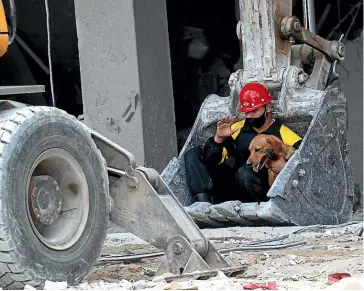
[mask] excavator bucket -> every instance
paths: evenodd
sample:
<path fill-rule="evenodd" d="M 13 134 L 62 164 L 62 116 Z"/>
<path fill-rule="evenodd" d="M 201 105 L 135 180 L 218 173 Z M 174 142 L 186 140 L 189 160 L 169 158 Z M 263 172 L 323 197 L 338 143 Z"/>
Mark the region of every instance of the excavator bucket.
<path fill-rule="evenodd" d="M 186 183 L 186 177 L 183 157 L 187 150 L 195 146 L 203 146 L 208 136 L 213 135 L 219 117 L 226 116 L 230 108 L 229 103 L 234 102 L 234 95 L 229 98 L 223 98 L 216 95 L 209 96 L 204 103 L 189 137 L 178 159 L 172 159 L 161 175 L 175 195 L 185 207 L 187 211 L 199 225 L 220 226 L 225 226 L 233 224 L 250 225 L 288 225 L 337 224 L 351 220 L 353 202 L 354 184 L 347 143 L 347 108 L 345 94 L 337 88 L 329 87 L 324 91 L 320 91 L 306 88 L 294 90 L 281 95 L 273 104 L 274 108 L 279 109 L 273 113 L 292 129 L 304 137 L 300 147 L 290 159 L 273 184 L 267 194 L 269 201 L 258 203 L 243 203 L 239 201 L 230 201 L 214 205 L 207 203 L 198 203 L 192 204 L 193 200 Z"/>
<path fill-rule="evenodd" d="M 345 46 L 339 41 L 328 41 L 302 27 L 298 19 L 291 15 L 292 5 L 291 1 L 261 1 L 257 3 L 246 0 L 240 0 L 241 19 L 238 24 L 237 31 L 241 43 L 243 59 L 243 68 L 232 74 L 229 81 L 231 92 L 229 97 L 210 95 L 204 101 L 188 138 L 178 158 L 173 158 L 161 174 L 165 182 L 199 226 L 211 226 L 222 227 L 232 225 L 291 225 L 336 224 L 351 220 L 353 207 L 354 185 L 347 138 L 348 114 L 346 96 L 340 89 L 327 85 L 330 72 L 334 74 L 337 61 L 345 59 Z M 184 159 L 185 152 L 196 146 L 203 147 L 208 137 L 215 134 L 217 123 L 220 117 L 238 114 L 239 91 L 248 81 L 258 81 L 264 83 L 270 90 L 275 98 L 273 102 L 273 115 L 304 138 L 300 147 L 290 159 L 278 176 L 267 194 L 269 201 L 257 203 L 243 203 L 239 201 L 229 201 L 215 205 L 205 202 L 193 203 L 193 198 L 187 186 Z"/>

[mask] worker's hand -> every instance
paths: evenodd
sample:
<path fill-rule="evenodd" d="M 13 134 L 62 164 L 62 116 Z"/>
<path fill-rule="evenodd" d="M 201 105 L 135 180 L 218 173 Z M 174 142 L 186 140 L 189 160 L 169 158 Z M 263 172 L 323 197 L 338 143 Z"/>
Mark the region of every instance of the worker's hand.
<path fill-rule="evenodd" d="M 269 166 L 271 169 L 275 174 L 279 174 L 282 169 L 283 169 L 286 164 L 286 162 L 284 158 L 283 157 L 279 157 L 278 159 L 274 161 L 275 160 L 270 160 L 269 162 Z"/>
<path fill-rule="evenodd" d="M 220 143 L 221 143 L 227 138 L 237 131 L 239 130 L 239 128 L 233 129 L 230 127 L 240 119 L 237 117 L 223 117 L 217 124 L 217 130 L 214 138 L 215 142 Z"/>

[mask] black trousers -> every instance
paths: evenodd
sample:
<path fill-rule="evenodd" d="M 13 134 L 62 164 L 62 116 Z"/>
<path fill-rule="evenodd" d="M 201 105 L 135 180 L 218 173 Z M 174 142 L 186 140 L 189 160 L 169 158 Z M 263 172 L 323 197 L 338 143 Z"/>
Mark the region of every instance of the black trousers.
<path fill-rule="evenodd" d="M 203 160 L 202 149 L 199 147 L 194 147 L 184 154 L 186 173 L 187 183 L 192 195 L 195 195 L 199 193 L 209 193 L 213 198 L 214 203 L 220 203 L 231 200 L 238 200 L 242 202 L 257 202 L 266 201 L 270 200 L 265 196 L 269 190 L 268 178 L 268 174 L 265 168 L 256 173 L 247 165 L 243 165 L 236 170 L 228 166 L 223 164 L 212 166 L 206 166 Z"/>

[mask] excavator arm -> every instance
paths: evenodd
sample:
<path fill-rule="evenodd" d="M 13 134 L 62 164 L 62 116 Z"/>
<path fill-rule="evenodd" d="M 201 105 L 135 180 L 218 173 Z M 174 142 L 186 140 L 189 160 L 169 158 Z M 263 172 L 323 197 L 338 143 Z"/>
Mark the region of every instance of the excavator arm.
<path fill-rule="evenodd" d="M 232 268 L 203 234 L 197 224 L 203 223 L 215 226 L 223 226 L 231 222 L 242 225 L 304 225 L 322 223 L 332 224 L 350 221 L 353 197 L 353 179 L 347 144 L 347 114 L 345 94 L 338 89 L 326 86 L 328 76 L 336 61 L 345 59 L 345 47 L 340 41 L 328 41 L 302 27 L 298 19 L 292 16 L 292 2 L 285 0 L 239 0 L 241 19 L 237 26 L 237 33 L 242 45 L 243 68 L 232 74 L 229 81 L 231 92 L 229 99 L 214 95 L 208 97 L 202 106 L 189 137 L 179 157 L 172 160 L 161 175 L 151 168 L 138 167 L 134 155 L 61 110 L 53 107 L 31 106 L 11 101 L 0 101 L 0 241 L 0 288 L 22 289 L 26 283 L 40 289 L 46 280 L 65 281 L 72 285 L 78 283 L 85 277 L 99 257 L 107 232 L 109 217 L 117 224 L 165 252 L 156 275 L 171 273 L 175 276 L 195 278 L 212 275 L 218 271 L 228 274 L 244 270 L 245 266 Z M 202 145 L 213 132 L 220 117 L 237 113 L 239 91 L 244 84 L 253 80 L 265 83 L 276 94 L 273 102 L 274 114 L 304 137 L 301 145 L 278 176 L 268 193 L 269 201 L 260 203 L 245 203 L 234 201 L 192 209 L 184 208 L 191 203 L 191 195 L 186 185 L 183 158 L 184 153 L 193 146 Z M 9 41 L 6 26 L 0 20 L 0 28 L 4 36 L 0 40 L 0 56 L 7 50 L 7 43 L 14 39 L 15 26 Z M 303 64 L 313 63 L 312 72 L 305 72 Z M 24 93 L 24 86 L 18 86 L 16 93 Z M 0 90 L 4 95 L 10 88 L 4 87 Z M 4 17 L 0 6 L 0 19 Z"/>
<path fill-rule="evenodd" d="M 111 161 L 108 165 L 109 176 L 118 178 L 110 187 L 110 194 L 112 201 L 111 220 L 115 223 L 160 249 L 165 250 L 165 255 L 156 275 L 170 273 L 177 276 L 194 273 L 197 278 L 201 273 L 195 271 L 206 272 L 213 272 L 222 271 L 229 274 L 246 268 L 231 268 L 222 256 L 202 233 L 191 217 L 186 213 L 183 207 L 157 172 L 153 168 L 136 167 L 134 158 L 132 154 L 96 132 L 92 131 L 92 136 L 98 146 L 104 151 L 116 151 L 119 155 L 118 161 L 124 160 L 126 167 L 122 170 L 114 168 Z"/>

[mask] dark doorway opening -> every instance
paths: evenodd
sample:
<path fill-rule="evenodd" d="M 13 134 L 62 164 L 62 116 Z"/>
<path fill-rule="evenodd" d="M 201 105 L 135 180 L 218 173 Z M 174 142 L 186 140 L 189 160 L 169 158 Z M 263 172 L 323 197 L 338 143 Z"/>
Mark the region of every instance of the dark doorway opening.
<path fill-rule="evenodd" d="M 222 96 L 228 96 L 230 92 L 227 84 L 230 74 L 241 67 L 240 45 L 236 35 L 236 25 L 240 17 L 239 0 L 231 1 L 205 0 L 196 1 L 188 0 L 167 0 L 168 24 L 171 56 L 176 125 L 178 140 L 178 150 L 181 150 L 186 140 L 204 99 L 210 94 L 216 94 Z M 324 0 L 315 2 L 315 9 L 316 31 L 320 36 L 332 40 L 338 40 L 341 34 L 345 35 L 344 42 L 355 38 L 359 36 L 363 26 L 362 1 L 354 0 Z M 293 15 L 297 16 L 303 25 L 303 19 L 302 0 L 295 0 L 293 4 Z"/>

